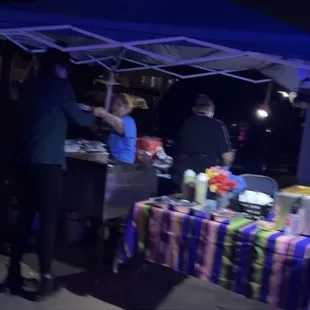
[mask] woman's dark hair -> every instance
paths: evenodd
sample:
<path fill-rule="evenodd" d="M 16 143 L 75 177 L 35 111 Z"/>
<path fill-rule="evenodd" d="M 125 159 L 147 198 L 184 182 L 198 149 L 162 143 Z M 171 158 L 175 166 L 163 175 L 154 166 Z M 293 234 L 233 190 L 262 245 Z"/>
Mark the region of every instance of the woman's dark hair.
<path fill-rule="evenodd" d="M 42 55 L 40 63 L 40 73 L 47 74 L 54 74 L 55 66 L 59 65 L 67 69 L 69 69 L 70 65 L 70 57 L 69 53 L 60 51 L 57 49 L 52 48 L 54 49 L 49 49 Z"/>

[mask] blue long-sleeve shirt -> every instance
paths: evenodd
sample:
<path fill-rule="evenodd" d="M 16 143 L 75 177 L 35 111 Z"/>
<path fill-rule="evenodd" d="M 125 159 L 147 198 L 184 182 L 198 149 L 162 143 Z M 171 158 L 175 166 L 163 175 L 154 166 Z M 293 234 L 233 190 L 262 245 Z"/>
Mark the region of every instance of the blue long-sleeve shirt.
<path fill-rule="evenodd" d="M 57 165 L 65 167 L 66 161 L 64 149 L 64 143 L 67 134 L 68 120 L 69 118 L 81 126 L 91 126 L 95 121 L 94 116 L 90 113 L 85 113 L 78 107 L 73 89 L 69 81 L 53 77 L 40 76 L 27 84 L 21 91 L 20 96 L 20 100 L 15 110 L 16 122 L 16 129 L 13 141 L 13 161 L 20 163 L 33 163 Z"/>

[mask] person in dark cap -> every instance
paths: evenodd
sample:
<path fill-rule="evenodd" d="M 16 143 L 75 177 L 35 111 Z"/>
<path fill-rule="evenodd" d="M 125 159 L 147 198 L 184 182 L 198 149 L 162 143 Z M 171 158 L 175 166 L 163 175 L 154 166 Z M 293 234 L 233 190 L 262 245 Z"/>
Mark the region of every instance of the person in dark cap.
<path fill-rule="evenodd" d="M 224 123 L 218 120 L 213 118 L 215 107 L 211 99 L 205 95 L 199 95 L 196 100 L 192 110 L 194 115 L 185 121 L 180 131 L 178 143 L 178 155 L 175 162 L 174 171 L 177 185 L 179 188 L 184 171 L 188 169 L 194 170 L 197 173 L 203 172 L 209 167 L 217 165 L 229 166 L 232 164 L 234 157 L 228 132 Z"/>
<path fill-rule="evenodd" d="M 91 126 L 96 121 L 92 113 L 84 113 L 77 104 L 74 91 L 68 79 L 70 60 L 69 54 L 50 48 L 43 56 L 40 63 L 40 70 L 38 76 L 25 84 L 21 91 L 19 104 L 15 112 L 17 126 L 14 134 L 13 145 L 14 179 L 16 190 L 21 212 L 19 222 L 16 229 L 12 245 L 8 278 L 6 282 L 12 294 L 20 294 L 25 281 L 22 277 L 20 271 L 20 262 L 36 213 L 40 214 L 40 228 L 38 236 L 38 252 L 41 278 L 38 295 L 43 297 L 54 292 L 55 288 L 51 267 L 54 250 L 54 243 L 57 222 L 61 207 L 63 170 L 66 164 L 64 145 L 67 133 L 68 119 L 72 120 L 81 126 Z"/>

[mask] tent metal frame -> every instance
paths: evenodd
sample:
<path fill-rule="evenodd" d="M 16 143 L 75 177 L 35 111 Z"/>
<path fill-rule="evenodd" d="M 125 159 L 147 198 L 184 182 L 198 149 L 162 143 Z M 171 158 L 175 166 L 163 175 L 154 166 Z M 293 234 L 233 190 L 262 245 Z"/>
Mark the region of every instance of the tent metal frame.
<path fill-rule="evenodd" d="M 199 65 L 199 64 L 227 59 L 232 59 L 238 57 L 247 57 L 292 67 L 310 70 L 310 65 L 298 60 L 294 60 L 284 59 L 278 56 L 268 55 L 247 51 L 242 51 L 212 43 L 182 36 L 125 42 L 119 42 L 95 33 L 76 27 L 69 25 L 57 25 L 53 26 L 47 26 L 16 28 L 8 28 L 0 29 L 0 33 L 3 37 L 19 47 L 26 52 L 37 54 L 42 53 L 48 48 L 55 48 L 61 51 L 68 52 L 84 52 L 88 59 L 82 60 L 71 60 L 75 64 L 97 64 L 102 66 L 110 72 L 110 79 L 108 89 L 112 87 L 115 74 L 122 72 L 126 72 L 146 70 L 155 70 L 175 77 L 181 79 L 187 79 L 215 75 L 222 75 L 256 84 L 268 82 L 271 79 L 262 79 L 256 80 L 237 75 L 237 73 L 252 68 L 245 68 L 242 70 L 216 70 Z M 178 60 L 173 58 L 155 53 L 139 47 L 142 45 L 161 44 L 176 44 L 181 42 L 203 48 L 208 48 L 220 51 L 217 55 Z M 83 36 L 88 39 L 98 40 L 100 44 L 92 44 L 79 46 L 63 47 L 55 43 L 52 38 L 47 36 L 50 31 L 69 31 L 76 34 L 76 36 Z M 123 51 L 127 50 L 155 60 L 160 64 L 152 65 L 124 57 L 124 52 L 118 55 L 115 54 L 115 49 L 119 49 Z M 203 71 L 205 72 L 187 75 L 182 75 L 168 70 L 168 68 L 186 65 Z M 111 55 L 106 57 L 95 57 L 89 54 L 92 52 L 100 52 L 103 49 L 105 53 L 111 51 Z M 123 60 L 138 66 L 131 68 L 120 68 L 120 65 Z M 29 49 L 23 41 L 31 42 L 29 45 L 40 46 L 38 48 Z M 107 92 L 107 99 L 110 99 L 113 90 Z M 112 61 L 113 65 L 109 66 L 106 61 Z M 44 31 L 47 35 L 40 33 Z"/>

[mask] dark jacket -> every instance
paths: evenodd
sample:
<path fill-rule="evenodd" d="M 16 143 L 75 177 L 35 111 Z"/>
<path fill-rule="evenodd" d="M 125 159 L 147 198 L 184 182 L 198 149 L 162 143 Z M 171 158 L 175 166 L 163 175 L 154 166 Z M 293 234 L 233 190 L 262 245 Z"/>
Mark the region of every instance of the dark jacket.
<path fill-rule="evenodd" d="M 173 172 L 173 178 L 178 190 L 180 189 L 184 172 L 188 169 L 194 170 L 197 174 L 203 172 L 208 168 L 219 164 L 222 154 L 231 151 L 231 144 L 229 135 L 226 127 L 224 123 L 218 120 L 204 116 L 194 115 L 185 121 L 180 131 L 178 145 L 178 154 L 174 163 Z"/>
<path fill-rule="evenodd" d="M 92 114 L 81 111 L 77 104 L 74 92 L 69 81 L 49 76 L 39 76 L 39 77 L 27 83 L 20 92 L 20 100 L 15 108 L 16 122 L 13 144 L 13 161 L 24 164 L 33 163 L 58 165 L 65 167 L 66 162 L 64 148 L 64 143 L 67 134 L 68 120 L 69 118 L 81 126 L 90 126 L 95 120 Z"/>
<path fill-rule="evenodd" d="M 192 155 L 193 154 L 198 154 L 203 155 L 209 159 L 210 165 L 216 165 L 221 158 L 222 153 L 231 152 L 231 144 L 229 135 L 226 127 L 224 123 L 216 119 L 204 116 L 194 115 L 185 121 L 180 131 L 179 138 L 179 153 Z"/>

